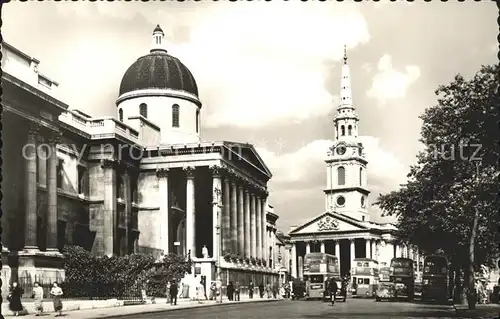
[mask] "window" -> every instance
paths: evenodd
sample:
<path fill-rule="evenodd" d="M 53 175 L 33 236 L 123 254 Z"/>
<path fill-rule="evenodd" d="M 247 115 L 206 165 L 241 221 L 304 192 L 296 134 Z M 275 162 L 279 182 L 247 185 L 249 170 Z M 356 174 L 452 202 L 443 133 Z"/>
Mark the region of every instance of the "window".
<path fill-rule="evenodd" d="M 363 184 L 363 168 L 360 168 L 359 171 L 359 185 L 362 186 Z"/>
<path fill-rule="evenodd" d="M 179 106 L 176 104 L 175 103 L 172 107 L 172 127 L 179 127 Z"/>
<path fill-rule="evenodd" d="M 337 173 L 338 185 L 344 185 L 345 183 L 345 169 L 344 167 L 340 167 L 337 169 Z"/>
<path fill-rule="evenodd" d="M 62 188 L 63 180 L 63 172 L 64 174 L 63 167 L 63 160 L 61 159 L 58 160 L 57 171 L 57 188 Z"/>
<path fill-rule="evenodd" d="M 144 116 L 142 117 L 147 118 L 147 105 L 145 103 L 141 103 L 143 104 L 140 104 L 140 116 Z"/>
<path fill-rule="evenodd" d="M 348 135 L 351 136 L 352 134 L 352 127 L 350 124 L 348 127 Z"/>
<path fill-rule="evenodd" d="M 368 285 L 370 284 L 370 280 L 368 278 L 364 278 L 366 279 L 363 279 L 363 284 Z"/>
<path fill-rule="evenodd" d="M 86 193 L 85 188 L 86 169 L 82 166 L 78 166 L 78 194 L 84 194 Z"/>
<path fill-rule="evenodd" d="M 119 109 L 119 121 L 123 122 L 123 109 Z"/>
<path fill-rule="evenodd" d="M 200 112 L 198 109 L 196 112 L 196 132 L 199 133 L 199 118 Z"/>
<path fill-rule="evenodd" d="M 342 196 L 338 196 L 337 199 L 337 205 L 339 206 L 343 206 L 345 203 L 345 198 Z"/>
<path fill-rule="evenodd" d="M 365 216 L 362 216 L 362 221 L 365 221 Z"/>
<path fill-rule="evenodd" d="M 357 262 L 357 267 L 362 267 L 362 262 Z"/>
<path fill-rule="evenodd" d="M 341 135 L 344 136 L 345 134 L 345 127 L 343 124 L 341 127 Z"/>

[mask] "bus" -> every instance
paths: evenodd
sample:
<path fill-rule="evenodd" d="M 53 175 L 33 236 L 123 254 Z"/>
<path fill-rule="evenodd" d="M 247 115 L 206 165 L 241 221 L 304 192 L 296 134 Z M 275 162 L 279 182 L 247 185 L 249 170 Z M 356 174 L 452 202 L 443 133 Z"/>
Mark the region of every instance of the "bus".
<path fill-rule="evenodd" d="M 377 261 L 369 258 L 355 258 L 353 261 L 353 265 L 351 273 L 352 278 L 353 290 L 353 296 L 360 297 L 366 297 L 370 298 L 375 296 L 379 281 L 379 266 Z"/>
<path fill-rule="evenodd" d="M 390 282 L 390 267 L 380 267 L 379 270 L 379 282 Z"/>
<path fill-rule="evenodd" d="M 306 299 L 323 299 L 327 286 L 326 287 L 327 281 L 331 278 L 336 278 L 340 283 L 340 267 L 338 259 L 336 256 L 324 253 L 316 253 L 309 253 L 304 256 L 303 271 L 304 280 L 306 283 Z"/>
<path fill-rule="evenodd" d="M 422 289 L 421 296 L 422 300 L 429 300 L 431 299 L 443 301 L 447 301 L 449 292 L 448 290 L 449 280 L 449 262 L 447 257 L 443 255 L 432 255 L 425 257 L 422 278 Z"/>
<path fill-rule="evenodd" d="M 395 298 L 404 297 L 410 300 L 414 299 L 415 292 L 415 288 L 414 265 L 413 260 L 408 258 L 392 258 L 390 265 L 390 281 L 394 283 Z"/>

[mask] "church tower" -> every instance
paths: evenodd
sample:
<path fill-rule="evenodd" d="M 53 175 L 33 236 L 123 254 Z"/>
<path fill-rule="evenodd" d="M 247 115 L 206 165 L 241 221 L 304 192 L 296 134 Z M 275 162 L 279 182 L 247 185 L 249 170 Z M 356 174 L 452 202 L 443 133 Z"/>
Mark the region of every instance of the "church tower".
<path fill-rule="evenodd" d="M 367 199 L 369 192 L 366 188 L 367 184 L 366 177 L 366 168 L 368 163 L 363 152 L 363 147 L 358 138 L 358 126 L 359 120 L 352 101 L 352 95 L 349 70 L 347 59 L 346 47 L 344 47 L 344 53 L 340 93 L 340 101 L 334 118 L 335 140 L 328 153 L 325 161 L 327 165 L 327 188 L 324 190 L 327 210 L 339 213 L 361 221 L 369 221 L 369 214 L 367 210 Z"/>

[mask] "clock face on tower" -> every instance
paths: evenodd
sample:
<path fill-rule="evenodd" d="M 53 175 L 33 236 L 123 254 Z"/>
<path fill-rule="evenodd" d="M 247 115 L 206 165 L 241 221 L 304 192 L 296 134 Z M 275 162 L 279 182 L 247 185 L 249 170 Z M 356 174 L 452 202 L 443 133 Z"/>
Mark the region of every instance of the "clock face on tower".
<path fill-rule="evenodd" d="M 342 155 L 344 155 L 346 151 L 346 149 L 345 145 L 340 145 L 336 147 L 336 150 L 337 154 Z"/>

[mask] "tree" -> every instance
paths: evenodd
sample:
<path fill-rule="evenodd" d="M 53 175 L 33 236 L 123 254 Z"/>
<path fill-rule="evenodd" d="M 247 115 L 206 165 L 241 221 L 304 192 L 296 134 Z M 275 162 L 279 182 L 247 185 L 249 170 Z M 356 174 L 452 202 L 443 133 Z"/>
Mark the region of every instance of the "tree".
<path fill-rule="evenodd" d="M 417 164 L 411 167 L 407 182 L 397 190 L 379 197 L 376 203 L 387 215 L 394 215 L 398 217 L 399 227 L 399 235 L 406 241 L 419 247 L 426 253 L 431 253 L 440 248 L 450 256 L 455 267 L 464 270 L 469 282 L 468 302 L 471 309 L 475 308 L 474 287 L 474 270 L 481 264 L 486 263 L 490 265 L 499 252 L 498 246 L 500 223 L 498 212 L 498 116 L 500 72 L 499 64 L 491 66 L 482 66 L 473 79 L 467 80 L 459 74 L 451 83 L 436 90 L 438 104 L 429 108 L 420 117 L 423 121 L 420 141 L 425 145 L 426 149 L 417 155 Z"/>

